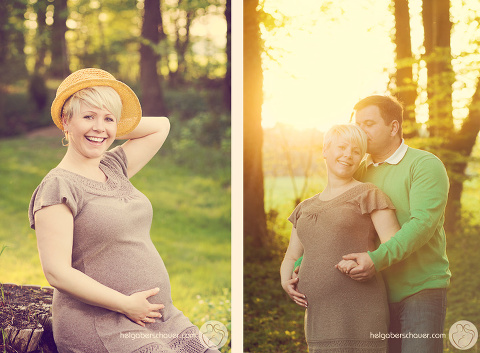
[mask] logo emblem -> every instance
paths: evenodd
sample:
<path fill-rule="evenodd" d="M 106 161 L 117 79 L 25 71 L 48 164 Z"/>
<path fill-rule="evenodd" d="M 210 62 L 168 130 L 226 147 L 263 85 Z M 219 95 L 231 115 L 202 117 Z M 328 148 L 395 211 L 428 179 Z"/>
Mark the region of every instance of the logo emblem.
<path fill-rule="evenodd" d="M 449 338 L 452 345 L 456 348 L 462 350 L 466 350 L 474 346 L 477 341 L 478 337 L 478 332 L 476 327 L 470 321 L 462 320 L 457 322 L 452 325 L 449 331 Z"/>
<path fill-rule="evenodd" d="M 200 333 L 201 339 L 209 348 L 220 348 L 225 345 L 228 339 L 228 331 L 227 327 L 220 322 L 219 321 L 211 320 L 202 325 L 200 329 Z"/>

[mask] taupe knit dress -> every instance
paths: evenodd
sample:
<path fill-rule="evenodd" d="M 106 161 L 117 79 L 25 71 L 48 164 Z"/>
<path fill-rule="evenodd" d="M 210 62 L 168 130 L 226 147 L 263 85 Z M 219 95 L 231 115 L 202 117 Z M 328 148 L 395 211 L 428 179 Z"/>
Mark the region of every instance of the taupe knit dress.
<path fill-rule="evenodd" d="M 29 210 L 30 227 L 35 228 L 34 213 L 43 207 L 64 203 L 71 209 L 74 220 L 72 266 L 101 283 L 126 295 L 158 287 L 161 291 L 148 299 L 151 303 L 161 303 L 166 306 L 161 312 L 163 316 L 154 323 L 146 323 L 146 329 L 134 323 L 122 314 L 81 302 L 55 289 L 53 300 L 53 326 L 54 338 L 60 353 L 66 352 L 91 353 L 102 352 L 123 353 L 172 352 L 185 353 L 198 353 L 207 351 L 207 347 L 199 339 L 198 330 L 172 303 L 168 273 L 163 262 L 150 237 L 150 230 L 153 214 L 152 207 L 147 197 L 133 187 L 127 177 L 127 162 L 125 153 L 120 146 L 105 154 L 99 166 L 108 178 L 106 182 L 98 182 L 57 167 L 49 172 L 33 194 Z"/>
<path fill-rule="evenodd" d="M 308 303 L 305 318 L 305 334 L 310 353 L 326 352 L 331 353 L 347 352 L 358 353 L 387 352 L 387 340 L 376 339 L 371 335 L 388 332 L 388 304 L 384 283 L 380 274 L 371 280 L 363 283 L 351 279 L 334 267 L 346 254 L 374 250 L 379 241 L 369 213 L 377 209 L 395 208 L 388 197 L 373 184 L 367 183 L 355 186 L 330 201 L 321 201 L 318 194 L 300 203 L 289 218 L 296 230 L 304 249 L 304 256 L 299 273 L 298 291 L 306 295 Z"/>

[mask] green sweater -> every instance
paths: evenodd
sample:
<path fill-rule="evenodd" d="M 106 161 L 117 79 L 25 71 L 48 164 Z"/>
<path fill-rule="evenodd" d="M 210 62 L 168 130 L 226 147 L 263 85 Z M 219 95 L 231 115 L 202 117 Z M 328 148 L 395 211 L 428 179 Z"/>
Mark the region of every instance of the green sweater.
<path fill-rule="evenodd" d="M 356 176 L 360 181 L 373 183 L 388 195 L 396 208 L 396 213 L 401 229 L 389 240 L 381 245 L 374 251 L 368 252 L 374 264 L 377 271 L 382 271 L 387 287 L 389 302 L 397 302 L 424 289 L 435 288 L 444 288 L 448 286 L 451 276 L 446 251 L 446 239 L 443 226 L 444 220 L 444 212 L 447 200 L 449 185 L 447 174 L 443 163 L 435 156 L 427 151 L 409 148 L 401 161 L 395 165 L 385 163 L 375 167 L 371 165 L 367 168 L 361 166 Z"/>

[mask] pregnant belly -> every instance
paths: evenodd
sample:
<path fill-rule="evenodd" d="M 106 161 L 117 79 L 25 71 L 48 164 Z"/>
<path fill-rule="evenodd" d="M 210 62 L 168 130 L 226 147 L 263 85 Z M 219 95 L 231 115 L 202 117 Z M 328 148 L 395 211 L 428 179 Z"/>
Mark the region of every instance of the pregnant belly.
<path fill-rule="evenodd" d="M 159 302 L 163 303 L 171 301 L 169 277 L 166 268 L 162 259 L 152 244 L 152 247 L 139 247 L 137 248 L 130 246 L 122 248 L 121 246 L 111 249 L 102 256 L 95 257 L 84 263 L 85 273 L 99 282 L 126 295 L 130 295 L 136 292 L 152 289 L 156 287 L 160 287 L 160 292 L 150 299 L 151 302 Z"/>
<path fill-rule="evenodd" d="M 307 296 L 307 301 L 319 299 L 332 298 L 336 296 L 340 293 L 350 292 L 356 292 L 363 287 L 360 283 L 353 280 L 342 273 L 331 264 L 321 264 L 317 262 L 313 263 L 306 262 L 301 265 L 299 273 L 298 291 Z"/>
<path fill-rule="evenodd" d="M 301 266 L 299 273 L 299 280 L 297 288 L 300 293 L 305 294 L 309 303 L 330 302 L 346 302 L 354 303 L 369 298 L 380 303 L 386 301 L 386 293 L 382 278 L 378 275 L 372 279 L 366 282 L 357 282 L 341 272 L 332 265 L 322 267 L 317 263 L 304 262 Z"/>

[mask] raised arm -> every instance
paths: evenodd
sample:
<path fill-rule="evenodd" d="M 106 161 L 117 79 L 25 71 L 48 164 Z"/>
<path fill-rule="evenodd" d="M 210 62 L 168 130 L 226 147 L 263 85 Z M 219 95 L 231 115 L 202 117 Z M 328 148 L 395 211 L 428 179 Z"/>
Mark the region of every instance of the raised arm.
<path fill-rule="evenodd" d="M 294 302 L 299 305 L 303 307 L 307 307 L 307 303 L 305 295 L 296 291 L 296 286 L 298 282 L 298 278 L 292 278 L 292 274 L 294 267 L 295 262 L 298 258 L 302 256 L 304 250 L 303 246 L 298 237 L 297 232 L 295 227 L 292 227 L 292 230 L 290 239 L 289 244 L 280 268 L 281 282 L 282 286 L 287 293 Z"/>
<path fill-rule="evenodd" d="M 158 293 L 158 288 L 140 292 L 127 296 L 101 284 L 85 274 L 73 268 L 71 263 L 73 240 L 73 217 L 69 208 L 64 204 L 58 204 L 40 209 L 35 214 L 35 226 L 37 238 L 37 244 L 43 271 L 49 283 L 60 291 L 68 294 L 85 303 L 104 308 L 124 314 L 132 321 L 142 326 L 147 322 L 154 322 L 156 317 L 162 317 L 158 310 L 165 307 L 161 304 L 151 304 L 147 298 Z"/>
<path fill-rule="evenodd" d="M 119 139 L 128 139 L 122 146 L 127 157 L 128 163 L 127 171 L 129 179 L 130 178 L 143 168 L 153 157 L 161 147 L 165 141 L 170 130 L 170 123 L 167 117 L 143 117 L 137 127 L 129 134 L 119 137 Z"/>

